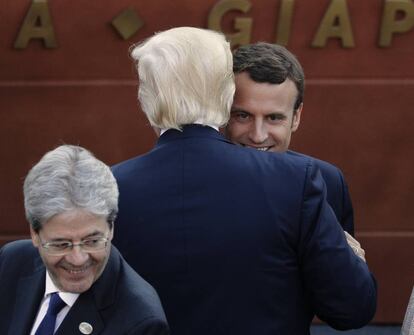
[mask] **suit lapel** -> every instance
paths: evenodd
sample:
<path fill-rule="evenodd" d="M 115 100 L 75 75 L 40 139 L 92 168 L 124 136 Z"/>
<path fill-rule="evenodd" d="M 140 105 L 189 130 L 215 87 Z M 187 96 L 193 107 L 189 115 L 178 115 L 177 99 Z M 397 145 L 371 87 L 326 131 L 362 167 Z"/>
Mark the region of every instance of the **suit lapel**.
<path fill-rule="evenodd" d="M 92 326 L 93 330 L 90 334 L 93 335 L 100 334 L 104 328 L 104 324 L 97 307 L 95 301 L 92 291 L 90 290 L 80 295 L 76 302 L 72 307 L 60 326 L 56 331 L 55 335 L 71 335 L 82 334 L 79 328 L 81 323 L 85 322 Z"/>
<path fill-rule="evenodd" d="M 10 335 L 25 335 L 30 334 L 31 328 L 32 327 L 39 308 L 40 303 L 45 291 L 45 268 L 41 266 L 30 276 L 19 279 L 15 305 L 10 327 L 9 332 Z"/>

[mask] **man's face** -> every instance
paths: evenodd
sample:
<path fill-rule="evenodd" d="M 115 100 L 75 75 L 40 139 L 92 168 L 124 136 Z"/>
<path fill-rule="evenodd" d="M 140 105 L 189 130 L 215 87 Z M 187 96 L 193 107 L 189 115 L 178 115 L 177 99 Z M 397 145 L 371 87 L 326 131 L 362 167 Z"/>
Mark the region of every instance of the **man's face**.
<path fill-rule="evenodd" d="M 297 89 L 294 83 L 289 79 L 280 84 L 260 83 L 253 81 L 247 72 L 242 72 L 235 75 L 236 90 L 230 120 L 225 131 L 228 138 L 235 143 L 243 146 L 255 148 L 259 150 L 275 152 L 283 152 L 287 150 L 289 146 L 291 138 L 291 134 L 299 127 L 302 104 L 294 114 L 294 106 L 297 96 Z"/>
<path fill-rule="evenodd" d="M 80 210 L 61 213 L 54 216 L 44 224 L 38 233 L 34 232 L 31 228 L 31 235 L 34 246 L 38 248 L 40 255 L 51 278 L 55 285 L 61 290 L 65 292 L 80 293 L 87 291 L 102 273 L 106 265 L 110 252 L 110 240 L 112 240 L 113 233 L 105 219 Z M 67 254 L 58 256 L 52 255 L 40 244 L 48 242 L 58 242 L 69 241 L 74 243 L 78 243 L 82 241 L 90 241 L 104 237 L 108 237 L 109 241 L 105 248 L 91 253 L 83 251 L 80 246 L 74 246 Z"/>

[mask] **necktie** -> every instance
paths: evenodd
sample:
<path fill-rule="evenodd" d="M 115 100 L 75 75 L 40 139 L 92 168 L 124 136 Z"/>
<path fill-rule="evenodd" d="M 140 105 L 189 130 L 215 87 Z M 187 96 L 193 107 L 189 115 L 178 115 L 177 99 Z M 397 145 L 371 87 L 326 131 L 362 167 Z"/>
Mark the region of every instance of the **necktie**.
<path fill-rule="evenodd" d="M 51 293 L 48 309 L 45 316 L 39 326 L 34 335 L 53 335 L 55 326 L 56 318 L 57 314 L 59 313 L 62 308 L 66 306 L 65 302 L 59 297 L 58 293 Z"/>

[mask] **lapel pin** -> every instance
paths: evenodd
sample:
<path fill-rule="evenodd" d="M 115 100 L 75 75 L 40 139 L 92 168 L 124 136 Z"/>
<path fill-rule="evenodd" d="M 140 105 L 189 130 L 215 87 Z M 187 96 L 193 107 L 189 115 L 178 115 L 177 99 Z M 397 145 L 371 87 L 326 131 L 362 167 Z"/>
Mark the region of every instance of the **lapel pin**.
<path fill-rule="evenodd" d="M 92 333 L 93 329 L 92 325 L 86 322 L 81 322 L 79 325 L 79 329 L 82 334 L 86 334 L 87 335 Z"/>

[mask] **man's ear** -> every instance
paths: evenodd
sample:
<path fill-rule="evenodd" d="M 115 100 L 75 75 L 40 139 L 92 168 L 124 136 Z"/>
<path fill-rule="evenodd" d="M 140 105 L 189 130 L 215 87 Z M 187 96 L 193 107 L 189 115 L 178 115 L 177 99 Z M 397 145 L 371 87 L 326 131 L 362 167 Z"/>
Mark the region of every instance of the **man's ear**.
<path fill-rule="evenodd" d="M 298 128 L 300 124 L 301 117 L 301 113 L 303 108 L 303 103 L 300 104 L 300 105 L 294 113 L 293 116 L 292 120 L 292 124 L 291 128 L 292 132 L 295 132 Z"/>
<path fill-rule="evenodd" d="M 158 138 L 160 136 L 161 130 L 160 128 L 156 127 L 152 126 L 154 127 L 152 127 L 154 131 Z"/>
<path fill-rule="evenodd" d="M 38 233 L 35 232 L 31 226 L 30 227 L 30 233 L 33 245 L 36 247 L 39 247 L 40 245 L 40 241 Z"/>
<path fill-rule="evenodd" d="M 113 223 L 109 234 L 108 237 L 109 240 L 112 241 L 114 233 L 114 225 Z"/>

